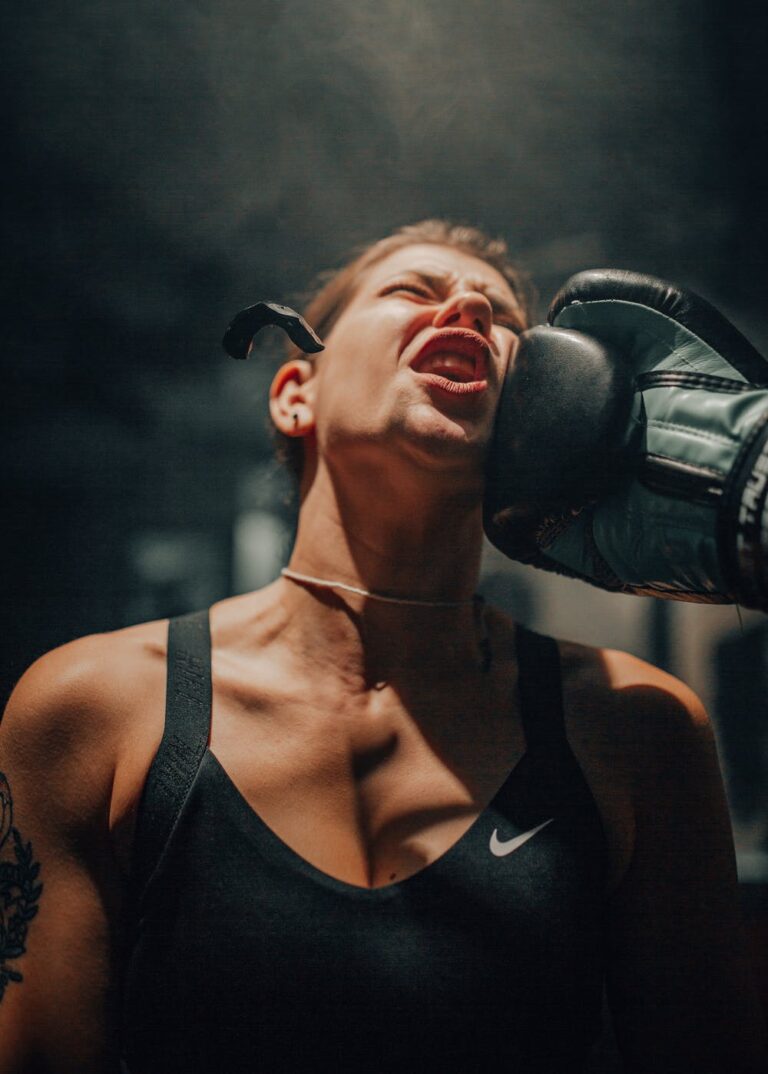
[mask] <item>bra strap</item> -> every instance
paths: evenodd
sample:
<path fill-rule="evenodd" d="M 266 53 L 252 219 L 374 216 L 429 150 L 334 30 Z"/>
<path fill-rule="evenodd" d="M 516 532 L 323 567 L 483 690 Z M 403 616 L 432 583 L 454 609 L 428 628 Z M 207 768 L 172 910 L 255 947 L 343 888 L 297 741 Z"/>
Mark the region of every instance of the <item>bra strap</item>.
<path fill-rule="evenodd" d="M 212 694 L 209 614 L 207 609 L 169 620 L 168 633 L 167 684 L 164 733 L 157 753 L 150 768 L 139 807 L 134 844 L 132 878 L 135 895 L 139 897 L 146 887 L 158 863 L 198 772 L 209 740 Z"/>
<path fill-rule="evenodd" d="M 516 646 L 518 661 L 518 687 L 521 709 L 521 720 L 525 735 L 527 752 L 543 754 L 559 752 L 563 747 L 568 748 L 565 730 L 560 659 L 558 646 L 554 639 L 536 633 L 518 625 L 516 632 Z"/>

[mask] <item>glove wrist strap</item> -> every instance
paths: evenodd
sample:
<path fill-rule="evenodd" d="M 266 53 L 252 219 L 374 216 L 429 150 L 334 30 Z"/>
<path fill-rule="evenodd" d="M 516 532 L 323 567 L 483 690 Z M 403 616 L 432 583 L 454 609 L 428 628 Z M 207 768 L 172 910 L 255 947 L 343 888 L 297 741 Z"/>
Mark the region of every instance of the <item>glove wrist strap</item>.
<path fill-rule="evenodd" d="M 744 442 L 727 480 L 718 521 L 718 541 L 720 562 L 727 582 L 734 599 L 746 607 L 768 610 L 768 410 Z"/>

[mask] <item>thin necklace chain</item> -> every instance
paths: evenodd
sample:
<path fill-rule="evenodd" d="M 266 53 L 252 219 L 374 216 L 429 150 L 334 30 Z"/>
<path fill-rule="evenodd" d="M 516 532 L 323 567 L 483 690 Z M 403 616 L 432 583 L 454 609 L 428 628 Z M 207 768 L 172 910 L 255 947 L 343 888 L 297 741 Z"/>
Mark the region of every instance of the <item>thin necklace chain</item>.
<path fill-rule="evenodd" d="M 457 601 L 433 601 L 410 598 L 396 598 L 383 595 L 339 581 L 319 578 L 294 571 L 288 568 L 284 568 L 280 571 L 282 576 L 295 581 L 309 583 L 324 588 L 339 589 L 366 597 L 381 602 L 399 605 L 446 608 L 455 608 L 468 606 L 476 603 L 483 598 L 477 595 L 467 600 Z"/>

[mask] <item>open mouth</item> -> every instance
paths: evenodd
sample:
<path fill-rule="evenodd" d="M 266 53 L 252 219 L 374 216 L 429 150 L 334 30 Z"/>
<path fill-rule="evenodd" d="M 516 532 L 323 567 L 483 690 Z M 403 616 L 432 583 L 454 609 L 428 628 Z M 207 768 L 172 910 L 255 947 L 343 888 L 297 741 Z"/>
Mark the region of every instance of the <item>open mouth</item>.
<path fill-rule="evenodd" d="M 489 349 L 484 339 L 477 333 L 467 329 L 445 329 L 435 333 L 426 343 L 411 363 L 412 371 L 430 385 L 454 394 L 472 394 L 484 391 L 487 387 L 487 377 Z"/>

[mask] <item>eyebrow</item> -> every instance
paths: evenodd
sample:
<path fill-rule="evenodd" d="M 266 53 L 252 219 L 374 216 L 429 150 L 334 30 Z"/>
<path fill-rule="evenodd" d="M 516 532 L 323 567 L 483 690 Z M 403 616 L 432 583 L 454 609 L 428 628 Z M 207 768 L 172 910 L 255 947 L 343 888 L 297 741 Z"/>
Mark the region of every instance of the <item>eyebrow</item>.
<path fill-rule="evenodd" d="M 494 313 L 508 317 L 523 330 L 527 327 L 519 305 L 513 305 L 503 295 L 475 279 L 470 279 L 467 284 L 473 289 L 485 295 L 490 302 Z M 392 280 L 404 276 L 415 276 L 420 278 L 436 291 L 447 290 L 450 280 L 446 275 L 433 273 L 423 269 L 405 269 L 393 275 Z"/>

